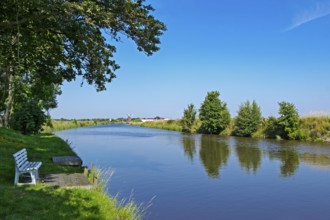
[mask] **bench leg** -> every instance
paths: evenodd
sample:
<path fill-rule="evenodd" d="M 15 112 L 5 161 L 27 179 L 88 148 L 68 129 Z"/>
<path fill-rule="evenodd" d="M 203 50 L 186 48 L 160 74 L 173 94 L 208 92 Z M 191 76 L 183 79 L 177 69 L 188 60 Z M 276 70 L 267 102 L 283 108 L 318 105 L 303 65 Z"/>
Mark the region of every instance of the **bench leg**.
<path fill-rule="evenodd" d="M 40 180 L 39 179 L 38 169 L 36 170 L 35 171 L 36 181 Z"/>
<path fill-rule="evenodd" d="M 38 170 L 34 170 L 30 172 L 31 178 L 31 184 L 36 184 L 37 178 L 37 173 L 36 175 L 37 171 Z"/>
<path fill-rule="evenodd" d="M 19 176 L 23 173 L 21 173 L 18 171 L 15 172 L 15 176 L 14 183 L 16 185 L 23 185 L 36 184 L 39 178 L 38 171 L 39 170 L 33 170 L 29 172 L 29 173 L 31 177 L 31 182 L 29 183 L 19 183 Z"/>
<path fill-rule="evenodd" d="M 16 169 L 15 174 L 14 185 L 17 185 L 19 180 L 19 176 L 20 174 Z"/>

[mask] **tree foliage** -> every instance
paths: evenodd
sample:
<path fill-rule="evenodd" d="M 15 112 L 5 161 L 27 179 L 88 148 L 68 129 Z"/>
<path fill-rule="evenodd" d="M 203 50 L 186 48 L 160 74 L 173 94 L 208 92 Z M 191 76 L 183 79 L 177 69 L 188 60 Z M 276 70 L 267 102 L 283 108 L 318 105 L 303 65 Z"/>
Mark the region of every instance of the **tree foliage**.
<path fill-rule="evenodd" d="M 278 137 L 280 138 L 292 140 L 304 140 L 306 139 L 306 135 L 301 128 L 300 118 L 297 110 L 294 104 L 293 103 L 285 102 L 280 102 L 279 105 L 279 118 L 271 117 L 269 117 L 266 123 L 266 126 L 265 133 L 267 137 L 272 138 Z"/>
<path fill-rule="evenodd" d="M 186 133 L 192 133 L 193 131 L 193 129 L 194 123 L 196 119 L 196 115 L 197 113 L 195 109 L 193 104 L 189 104 L 187 108 L 188 109 L 184 109 L 184 113 L 183 117 L 181 121 L 182 125 L 182 131 Z"/>
<path fill-rule="evenodd" d="M 261 112 L 260 108 L 254 100 L 251 105 L 249 101 L 244 102 L 239 108 L 238 115 L 235 120 L 235 126 L 234 133 L 236 136 L 249 137 L 255 132 L 257 131 L 260 126 L 261 120 Z"/>
<path fill-rule="evenodd" d="M 0 4 L 0 58 L 1 96 L 4 105 L 0 106 L 5 113 L 5 119 L 8 120 L 14 101 L 14 94 L 18 93 L 15 81 L 23 81 L 27 78 L 44 85 L 56 87 L 66 81 L 71 81 L 81 76 L 83 81 L 95 86 L 98 91 L 106 90 L 106 86 L 115 76 L 115 72 L 119 67 L 113 58 L 116 48 L 113 43 L 121 41 L 121 37 L 131 38 L 136 44 L 138 50 L 150 55 L 159 50 L 160 37 L 166 29 L 165 25 L 151 14 L 154 9 L 143 0 L 82 0 L 78 1 L 58 0 L 41 1 L 37 0 L 22 1 L 2 0 Z M 51 98 L 57 91 L 48 93 Z"/>
<path fill-rule="evenodd" d="M 294 104 L 293 103 L 285 102 L 280 102 L 279 105 L 279 111 L 280 117 L 279 117 L 277 122 L 280 136 L 285 139 L 300 139 L 296 136 L 299 136 L 300 122 L 300 120 L 298 112 Z"/>
<path fill-rule="evenodd" d="M 42 126 L 46 121 L 46 116 L 44 112 L 42 110 L 41 106 L 36 103 L 38 102 L 32 101 L 28 101 L 26 102 L 22 102 L 16 109 L 14 113 L 11 118 L 10 124 L 12 128 L 21 132 L 24 134 L 35 134 L 39 132 L 41 130 Z"/>
<path fill-rule="evenodd" d="M 267 138 L 276 138 L 277 135 L 279 135 L 279 129 L 277 120 L 274 116 L 270 116 L 270 118 L 269 116 L 265 122 L 265 134 Z"/>
<path fill-rule="evenodd" d="M 143 51 L 150 56 L 159 49 L 158 45 L 160 42 L 159 37 L 165 29 L 165 25 L 153 17 L 150 13 L 154 9 L 149 5 L 145 5 L 143 0 L 134 1 L 128 0 L 89 0 L 73 1 L 61 0 L 41 1 L 37 0 L 23 1 L 2 0 L 0 6 L 1 12 L 0 23 L 1 34 L 13 38 L 14 42 L 4 43 L 9 47 L 19 47 L 21 64 L 29 70 L 34 69 L 35 75 L 47 81 L 62 83 L 64 79 L 70 81 L 80 75 L 90 84 L 94 84 L 98 90 L 105 90 L 105 82 L 110 82 L 115 77 L 114 72 L 118 67 L 113 59 L 113 55 L 116 50 L 115 46 L 109 44 L 103 33 L 107 34 L 112 40 L 119 41 L 121 36 L 126 36 L 132 39 L 137 45 L 138 50 Z"/>
<path fill-rule="evenodd" d="M 226 103 L 222 102 L 219 98 L 220 94 L 218 91 L 212 91 L 207 93 L 207 95 L 203 103 L 200 108 L 199 112 L 199 116 L 202 123 L 201 127 L 201 131 L 204 133 L 211 134 L 219 134 L 229 125 L 230 121 L 230 114 L 227 108 Z"/>

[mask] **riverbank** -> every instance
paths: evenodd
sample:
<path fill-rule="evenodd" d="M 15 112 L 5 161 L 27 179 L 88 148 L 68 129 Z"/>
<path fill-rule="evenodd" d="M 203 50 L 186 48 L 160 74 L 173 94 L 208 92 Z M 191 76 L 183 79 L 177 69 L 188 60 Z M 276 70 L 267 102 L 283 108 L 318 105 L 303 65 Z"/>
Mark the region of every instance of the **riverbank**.
<path fill-rule="evenodd" d="M 45 133 L 51 133 L 55 131 L 67 130 L 70 129 L 82 127 L 95 126 L 101 125 L 110 124 L 110 121 L 106 119 L 94 119 L 78 120 L 72 119 L 74 120 L 67 120 L 61 119 L 59 120 L 51 120 L 51 123 L 42 127 L 42 132 Z"/>
<path fill-rule="evenodd" d="M 62 166 L 55 164 L 51 161 L 52 156 L 72 155 L 76 155 L 65 141 L 51 134 L 45 134 L 30 136 L 26 136 L 8 129 L 0 128 L 0 162 L 1 166 L 0 173 L 0 197 L 1 201 L 0 214 L 0 219 L 141 219 L 137 206 L 132 202 L 122 206 L 122 203 L 114 198 L 109 197 L 104 190 L 97 187 L 89 190 L 74 188 L 69 189 L 49 187 L 42 183 L 35 185 L 20 187 L 13 186 L 15 170 L 14 162 L 12 154 L 23 148 L 27 149 L 29 159 L 35 161 L 40 161 L 43 163 L 39 170 L 41 178 L 45 173 L 68 173 L 83 172 L 81 167 Z"/>
<path fill-rule="evenodd" d="M 144 127 L 154 128 L 168 130 L 182 132 L 181 121 L 179 120 L 159 120 L 157 121 L 139 122 L 130 122 L 131 125 L 134 125 Z"/>
<path fill-rule="evenodd" d="M 305 136 L 305 141 L 312 142 L 330 142 L 330 117 L 324 116 L 316 116 L 312 117 L 303 117 L 300 119 L 301 123 L 301 127 L 302 131 Z M 138 122 L 131 122 L 130 124 L 139 126 L 143 127 L 156 128 L 160 129 L 177 131 L 182 132 L 181 119 L 175 120 L 160 121 Z M 258 138 L 267 138 L 266 129 L 267 124 L 265 119 L 256 133 L 253 134 L 253 137 Z M 232 119 L 230 125 L 222 132 L 221 136 L 230 136 L 233 134 L 234 126 L 234 119 Z M 193 127 L 193 133 L 198 133 L 199 128 L 201 124 L 200 120 L 196 120 Z"/>

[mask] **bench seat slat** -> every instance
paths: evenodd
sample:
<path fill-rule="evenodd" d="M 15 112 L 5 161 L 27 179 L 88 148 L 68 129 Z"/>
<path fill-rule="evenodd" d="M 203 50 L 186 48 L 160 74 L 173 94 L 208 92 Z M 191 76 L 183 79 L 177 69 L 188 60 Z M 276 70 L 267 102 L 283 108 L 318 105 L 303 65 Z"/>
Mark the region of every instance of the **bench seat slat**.
<path fill-rule="evenodd" d="M 26 170 L 33 170 L 38 169 L 41 165 L 43 163 L 39 162 L 29 162 L 28 167 L 27 166 Z"/>
<path fill-rule="evenodd" d="M 41 162 L 30 162 L 26 161 L 22 166 L 18 167 L 20 171 L 26 171 L 38 169 L 42 164 Z"/>

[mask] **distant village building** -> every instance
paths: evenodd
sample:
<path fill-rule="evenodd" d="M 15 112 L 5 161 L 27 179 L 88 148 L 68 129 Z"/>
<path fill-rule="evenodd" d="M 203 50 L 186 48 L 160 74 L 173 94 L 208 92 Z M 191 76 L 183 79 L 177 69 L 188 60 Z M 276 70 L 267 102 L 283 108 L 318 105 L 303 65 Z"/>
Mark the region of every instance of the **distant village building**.
<path fill-rule="evenodd" d="M 162 117 L 156 116 L 158 117 L 150 118 L 141 118 L 142 123 L 143 122 L 156 121 L 166 120 L 170 120 Z"/>

